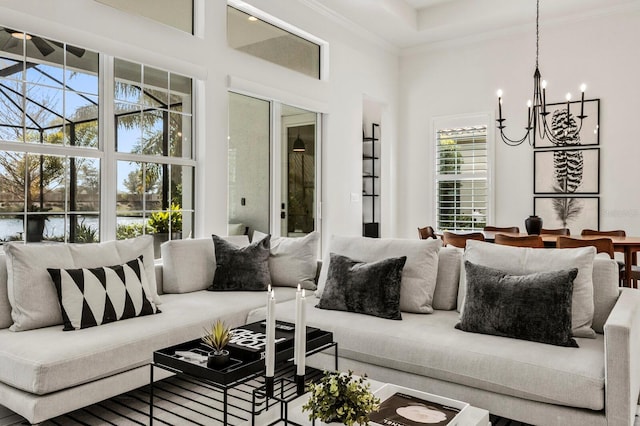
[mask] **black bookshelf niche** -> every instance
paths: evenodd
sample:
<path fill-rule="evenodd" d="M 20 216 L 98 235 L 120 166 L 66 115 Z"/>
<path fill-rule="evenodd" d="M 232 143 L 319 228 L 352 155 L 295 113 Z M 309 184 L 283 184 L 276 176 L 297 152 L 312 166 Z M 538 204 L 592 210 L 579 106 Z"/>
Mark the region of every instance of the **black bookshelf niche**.
<path fill-rule="evenodd" d="M 363 236 L 378 238 L 380 237 L 379 210 L 380 202 L 379 198 L 380 194 L 380 164 L 379 160 L 380 150 L 379 142 L 380 144 L 380 126 L 376 123 L 371 123 L 371 136 L 366 136 L 363 130 L 363 232 Z"/>

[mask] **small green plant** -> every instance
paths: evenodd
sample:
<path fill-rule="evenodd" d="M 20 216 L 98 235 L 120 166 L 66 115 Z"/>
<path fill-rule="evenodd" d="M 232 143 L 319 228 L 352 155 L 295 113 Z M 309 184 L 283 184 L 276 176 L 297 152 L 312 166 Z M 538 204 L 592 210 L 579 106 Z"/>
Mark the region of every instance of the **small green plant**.
<path fill-rule="evenodd" d="M 180 205 L 172 203 L 169 211 L 152 213 L 148 220 L 148 225 L 152 233 L 159 233 L 180 232 L 182 229 L 182 214 Z"/>
<path fill-rule="evenodd" d="M 309 399 L 302 407 L 303 411 L 310 411 L 309 420 L 317 419 L 326 423 L 335 422 L 340 422 L 345 425 L 351 426 L 355 424 L 362 425 L 368 424 L 370 413 L 378 410 L 380 402 L 379 398 L 375 397 L 370 390 L 370 384 L 365 381 L 366 376 L 355 378 L 351 370 L 346 374 L 325 371 L 323 377 L 316 383 L 310 384 L 307 389 L 311 395 Z"/>
<path fill-rule="evenodd" d="M 128 224 L 118 224 L 116 228 L 116 239 L 119 240 L 131 238 L 134 238 L 148 232 L 148 227 L 146 224 L 136 223 L 130 223 Z"/>
<path fill-rule="evenodd" d="M 76 234 L 75 242 L 82 243 L 89 243 L 98 242 L 98 235 L 97 230 L 86 224 L 83 218 L 76 226 L 75 230 Z"/>
<path fill-rule="evenodd" d="M 209 347 L 213 350 L 215 354 L 220 354 L 229 342 L 233 334 L 233 333 L 221 320 L 217 320 L 209 329 L 205 328 L 205 335 L 201 339 L 204 344 Z"/>

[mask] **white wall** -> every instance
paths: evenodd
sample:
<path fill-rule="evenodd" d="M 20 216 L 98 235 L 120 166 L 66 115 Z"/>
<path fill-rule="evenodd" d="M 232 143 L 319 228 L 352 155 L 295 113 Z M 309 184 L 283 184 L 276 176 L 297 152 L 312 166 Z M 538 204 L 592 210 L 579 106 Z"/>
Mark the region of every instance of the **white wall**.
<path fill-rule="evenodd" d="M 361 204 L 350 202 L 350 193 L 361 193 L 361 170 L 362 100 L 365 94 L 385 104 L 385 139 L 391 146 L 396 143 L 398 60 L 395 51 L 366 39 L 338 24 L 320 11 L 290 0 L 252 0 L 248 2 L 272 15 L 328 42 L 330 47 L 330 75 L 328 81 L 319 81 L 228 48 L 226 42 L 226 1 L 204 1 L 204 38 L 200 39 L 141 17 L 130 15 L 89 0 L 42 1 L 36 0 L 5 0 L 0 7 L 0 25 L 5 25 L 116 56 L 199 78 L 197 97 L 198 119 L 196 126 L 198 168 L 196 236 L 206 236 L 212 233 L 225 233 L 227 221 L 227 93 L 229 82 L 243 82 L 243 87 L 252 87 L 259 92 L 277 94 L 281 101 L 296 106 L 320 105 L 326 115 L 323 121 L 322 162 L 323 166 L 322 203 L 323 238 L 333 233 L 356 235 L 361 234 Z M 388 176 L 389 182 L 394 182 L 394 176 Z"/>
<path fill-rule="evenodd" d="M 401 59 L 400 84 L 401 101 L 399 129 L 399 166 L 402 170 L 398 184 L 398 236 L 413 237 L 417 226 L 434 225 L 433 188 L 433 138 L 430 128 L 432 117 L 489 111 L 497 115 L 495 93 L 498 88 L 504 89 L 503 114 L 507 119 L 507 135 L 521 137 L 526 118 L 526 102 L 532 95 L 535 60 L 535 29 L 534 25 L 506 34 L 405 52 Z M 575 100 L 581 82 L 588 84 L 587 98 L 601 98 L 600 229 L 625 229 L 628 234 L 640 235 L 640 141 L 636 127 L 640 116 L 640 57 L 638 53 L 640 38 L 640 2 L 614 14 L 573 22 L 540 23 L 540 69 L 544 79 L 548 80 L 547 103 L 563 101 L 565 93 L 572 92 Z M 518 147 L 507 147 L 498 138 L 495 143 L 495 224 L 505 226 L 517 225 L 524 229 L 524 219 L 533 212 L 533 149 L 526 143 Z"/>

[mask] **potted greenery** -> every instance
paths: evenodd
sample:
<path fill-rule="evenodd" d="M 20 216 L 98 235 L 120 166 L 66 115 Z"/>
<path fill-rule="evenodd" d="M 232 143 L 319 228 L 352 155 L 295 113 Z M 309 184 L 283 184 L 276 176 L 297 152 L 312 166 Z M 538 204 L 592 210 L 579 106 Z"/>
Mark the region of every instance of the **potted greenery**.
<path fill-rule="evenodd" d="M 233 333 L 222 321 L 218 320 L 209 329 L 205 329 L 206 334 L 201 339 L 206 346 L 212 349 L 208 356 L 207 366 L 211 368 L 217 368 L 224 367 L 230 360 L 230 354 L 228 350 L 224 349 L 229 342 L 233 334 Z"/>
<path fill-rule="evenodd" d="M 45 226 L 45 222 L 49 219 L 47 215 L 39 215 L 27 214 L 26 241 L 29 242 L 41 242 L 43 239 L 43 235 Z M 42 208 L 32 203 L 27 209 L 27 213 L 36 212 L 47 212 L 51 209 L 46 208 Z"/>
<path fill-rule="evenodd" d="M 355 424 L 362 425 L 368 424 L 370 413 L 378 410 L 380 401 L 370 390 L 370 384 L 365 381 L 366 376 L 362 377 L 353 377 L 353 373 L 350 369 L 346 374 L 338 372 L 325 372 L 323 376 L 317 383 L 308 385 L 308 390 L 311 394 L 308 401 L 302 407 L 303 411 L 310 411 L 309 420 L 317 419 L 325 423 L 334 422 L 350 426 Z"/>
<path fill-rule="evenodd" d="M 177 239 L 181 239 L 182 229 L 182 214 L 180 205 L 172 203 L 170 207 L 169 211 L 155 212 L 150 215 L 147 223 L 149 231 L 154 234 L 154 253 L 156 258 L 160 257 L 160 245 L 165 241 Z"/>

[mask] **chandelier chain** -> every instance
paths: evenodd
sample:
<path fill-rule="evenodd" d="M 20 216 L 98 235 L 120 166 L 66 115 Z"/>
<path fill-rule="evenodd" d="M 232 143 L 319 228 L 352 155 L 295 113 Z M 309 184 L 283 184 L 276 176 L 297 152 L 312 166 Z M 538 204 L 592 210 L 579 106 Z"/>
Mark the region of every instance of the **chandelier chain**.
<path fill-rule="evenodd" d="M 538 68 L 539 48 L 539 0 L 537 0 L 536 13 L 536 68 Z"/>

